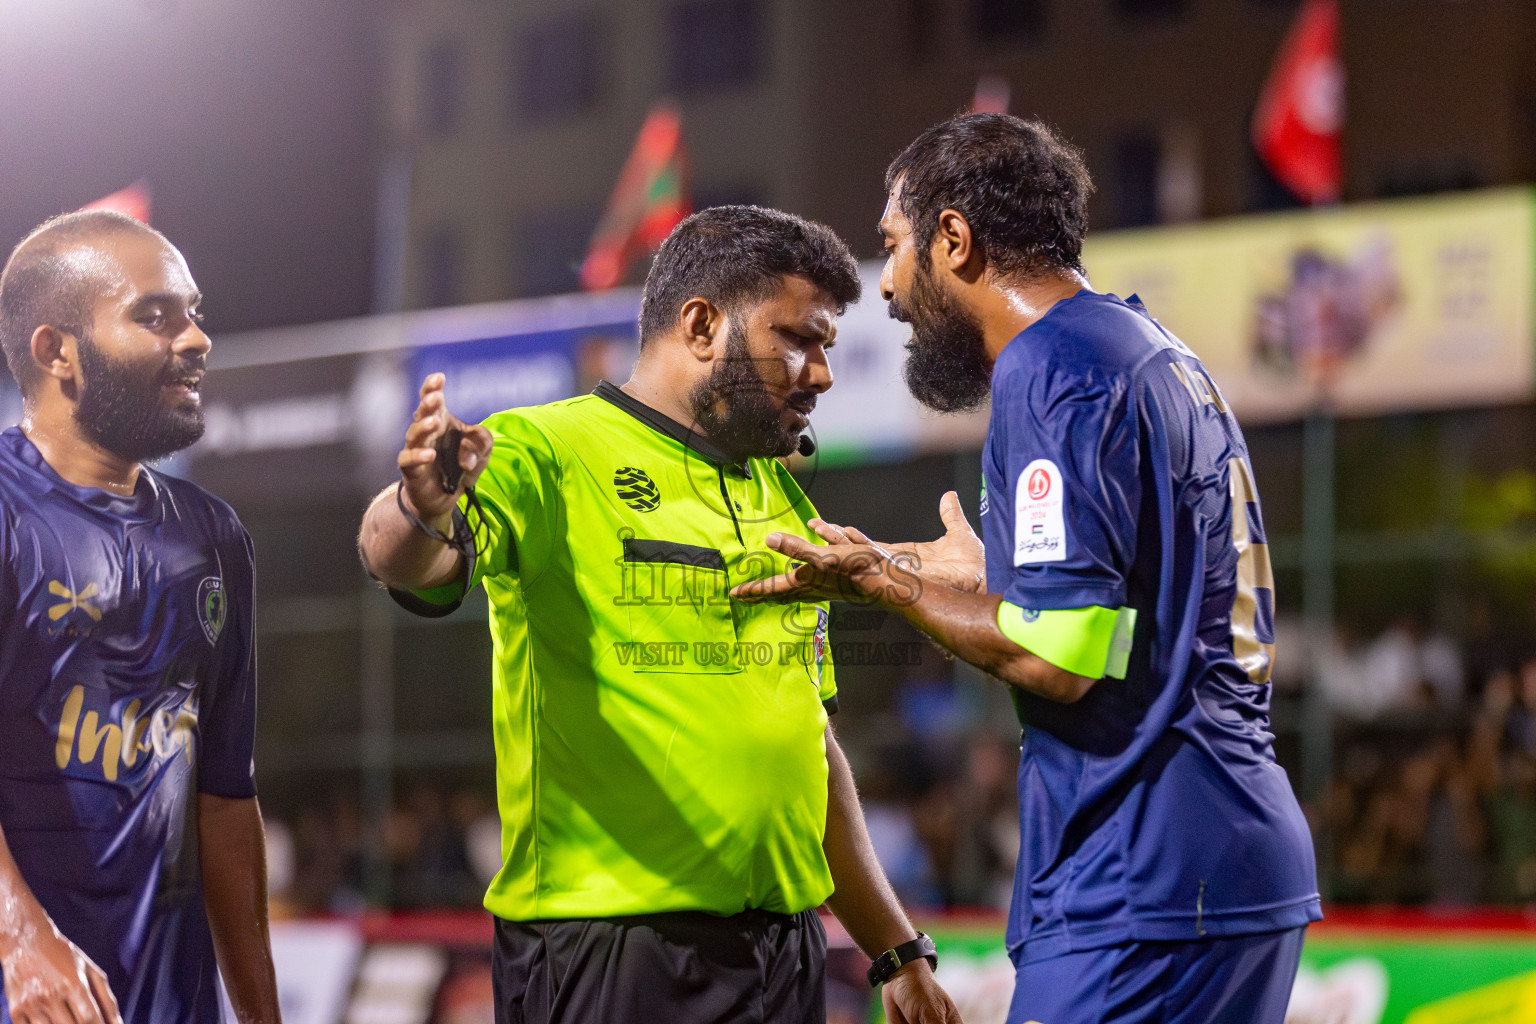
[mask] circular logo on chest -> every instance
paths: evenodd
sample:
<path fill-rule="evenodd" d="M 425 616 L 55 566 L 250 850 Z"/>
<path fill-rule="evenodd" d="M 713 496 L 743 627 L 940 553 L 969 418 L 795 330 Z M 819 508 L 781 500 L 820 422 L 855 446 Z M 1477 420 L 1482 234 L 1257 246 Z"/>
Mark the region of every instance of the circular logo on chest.
<path fill-rule="evenodd" d="M 615 471 L 614 486 L 618 498 L 631 508 L 641 512 L 650 512 L 659 507 L 661 497 L 657 486 L 647 473 L 640 469 L 632 467 L 621 467 Z"/>

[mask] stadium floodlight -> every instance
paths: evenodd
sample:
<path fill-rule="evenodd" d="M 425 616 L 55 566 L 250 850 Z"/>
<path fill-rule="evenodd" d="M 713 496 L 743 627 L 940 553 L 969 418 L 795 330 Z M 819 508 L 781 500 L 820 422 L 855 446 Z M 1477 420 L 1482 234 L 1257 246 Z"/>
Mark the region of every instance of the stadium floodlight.
<path fill-rule="evenodd" d="M 128 25 L 159 22 L 168 17 L 188 12 L 188 8 L 212 6 L 197 0 L 45 0 L 0 0 L 0 38 L 13 45 L 66 44 L 105 38 Z"/>

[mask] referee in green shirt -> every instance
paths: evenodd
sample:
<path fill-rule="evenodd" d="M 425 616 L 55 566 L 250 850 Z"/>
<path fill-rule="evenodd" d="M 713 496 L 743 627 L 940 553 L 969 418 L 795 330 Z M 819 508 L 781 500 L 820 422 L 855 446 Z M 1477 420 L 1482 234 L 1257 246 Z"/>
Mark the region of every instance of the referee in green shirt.
<path fill-rule="evenodd" d="M 824 604 L 756 605 L 731 600 L 730 587 L 784 572 L 789 563 L 766 548 L 770 532 L 811 536 L 812 505 L 778 459 L 811 445 L 802 435 L 818 396 L 833 384 L 828 359 L 839 314 L 861 291 L 855 262 L 843 242 L 825 227 L 775 210 L 716 207 L 687 218 L 662 245 L 645 283 L 637 369 L 623 388 L 604 382 L 589 396 L 496 414 L 477 427 L 462 427 L 445 408 L 442 375 L 429 376 L 399 459 L 402 481 L 379 494 L 365 515 L 359 544 L 364 563 L 407 606 L 423 614 L 447 614 L 476 583 L 487 589 L 494 652 L 492 690 L 503 863 L 484 900 L 496 918 L 495 969 L 498 1024 L 824 1021 L 825 938 L 815 908 L 825 901 L 869 956 L 892 1022 L 957 1022 L 954 1006 L 932 978 L 932 944 L 909 924 L 872 853 L 849 769 L 827 723 L 837 701 Z M 447 429 L 463 429 L 457 487 L 447 491 L 436 444 Z"/>

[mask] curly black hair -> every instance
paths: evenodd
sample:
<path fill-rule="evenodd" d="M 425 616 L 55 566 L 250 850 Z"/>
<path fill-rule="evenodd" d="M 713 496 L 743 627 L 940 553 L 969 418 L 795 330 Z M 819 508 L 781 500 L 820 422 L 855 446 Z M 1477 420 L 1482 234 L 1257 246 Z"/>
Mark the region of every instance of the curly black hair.
<path fill-rule="evenodd" d="M 985 265 L 1006 276 L 1030 277 L 1042 273 L 1068 271 L 1082 272 L 1081 249 L 1087 226 L 1086 204 L 1094 187 L 1081 152 L 1048 125 L 1006 114 L 985 113 L 958 116 L 927 129 L 891 162 L 885 177 L 887 193 L 900 181 L 900 208 L 912 224 L 920 260 L 927 264 L 930 243 L 943 210 L 954 209 L 966 219 Z"/>
<path fill-rule="evenodd" d="M 639 330 L 642 345 L 672 329 L 684 304 L 694 297 L 704 298 L 727 312 L 768 299 L 780 288 L 784 275 L 803 275 L 832 296 L 840 313 L 859 298 L 861 289 L 857 263 L 844 241 L 825 225 L 774 209 L 744 205 L 724 205 L 703 210 L 684 219 L 661 245 L 645 280 Z"/>

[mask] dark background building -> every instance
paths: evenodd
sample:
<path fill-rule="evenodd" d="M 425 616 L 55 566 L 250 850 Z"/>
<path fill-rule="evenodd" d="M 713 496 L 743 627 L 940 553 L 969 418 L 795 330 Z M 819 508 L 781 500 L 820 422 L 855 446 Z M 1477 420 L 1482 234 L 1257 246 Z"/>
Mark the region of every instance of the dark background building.
<path fill-rule="evenodd" d="M 1049 119 L 1085 150 L 1099 186 L 1090 214 L 1096 228 L 1115 228 L 1224 216 L 1294 204 L 1253 155 L 1248 124 L 1272 59 L 1299 6 L 1287 0 L 657 0 L 491 4 L 471 0 L 400 0 L 387 17 L 385 147 L 409 154 L 414 167 L 406 296 L 411 305 L 439 305 L 569 290 L 588 238 L 648 106 L 666 96 L 680 104 L 698 205 L 744 200 L 774 204 L 825 221 L 872 257 L 885 164 L 921 129 L 968 106 L 980 77 L 993 75 L 1010 87 L 1012 112 Z M 1345 0 L 1342 6 L 1343 59 L 1346 71 L 1345 202 L 1530 180 L 1536 168 L 1536 8 L 1519 0 Z"/>

